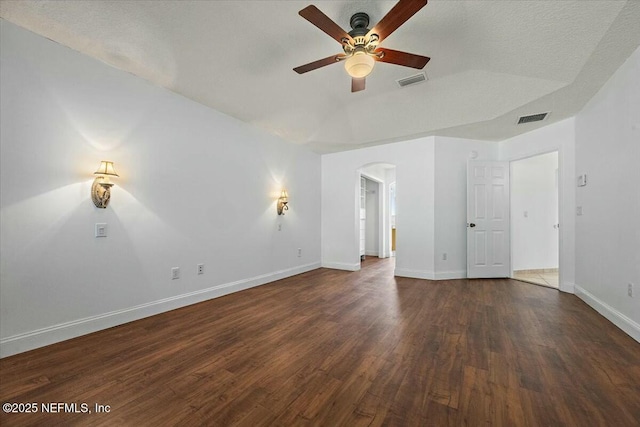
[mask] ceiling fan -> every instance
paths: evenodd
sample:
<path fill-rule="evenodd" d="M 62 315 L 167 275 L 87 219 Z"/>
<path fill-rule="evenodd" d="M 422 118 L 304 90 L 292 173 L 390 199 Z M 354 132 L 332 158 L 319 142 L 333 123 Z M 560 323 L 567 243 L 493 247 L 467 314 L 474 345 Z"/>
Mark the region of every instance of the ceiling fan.
<path fill-rule="evenodd" d="M 338 54 L 294 68 L 297 73 L 301 74 L 338 62 L 344 61 L 346 71 L 352 78 L 351 92 L 357 92 L 365 89 L 365 80 L 372 70 L 376 61 L 389 63 L 419 69 L 423 68 L 431 58 L 400 51 L 379 47 L 381 42 L 427 4 L 427 0 L 400 0 L 372 29 L 368 29 L 369 17 L 366 13 L 360 12 L 353 15 L 350 20 L 351 31 L 347 33 L 315 6 L 311 5 L 301 10 L 299 14 L 341 44 L 345 54 Z"/>

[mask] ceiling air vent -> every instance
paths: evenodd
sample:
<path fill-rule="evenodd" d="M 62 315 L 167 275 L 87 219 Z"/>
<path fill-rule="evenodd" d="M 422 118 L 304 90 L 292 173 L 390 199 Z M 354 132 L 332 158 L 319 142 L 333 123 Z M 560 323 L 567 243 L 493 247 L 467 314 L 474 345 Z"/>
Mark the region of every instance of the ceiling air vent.
<path fill-rule="evenodd" d="M 422 82 L 427 80 L 426 74 L 423 72 L 416 74 L 408 77 L 397 80 L 397 82 L 400 87 L 404 87 Z"/>
<path fill-rule="evenodd" d="M 549 113 L 547 111 L 546 113 L 532 114 L 534 115 L 525 116 L 521 116 L 519 119 L 517 124 L 522 124 L 540 121 L 544 120 Z"/>

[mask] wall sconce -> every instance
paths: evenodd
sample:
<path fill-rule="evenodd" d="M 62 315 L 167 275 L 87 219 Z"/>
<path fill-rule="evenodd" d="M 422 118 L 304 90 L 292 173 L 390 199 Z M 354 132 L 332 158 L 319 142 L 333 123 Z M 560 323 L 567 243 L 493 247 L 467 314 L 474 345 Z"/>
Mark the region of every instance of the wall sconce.
<path fill-rule="evenodd" d="M 106 208 L 109 203 L 110 197 L 110 189 L 114 184 L 110 182 L 109 177 L 117 177 L 119 176 L 115 171 L 112 161 L 102 161 L 99 167 L 94 174 L 98 176 L 94 179 L 91 190 L 92 201 L 97 208 Z"/>
<path fill-rule="evenodd" d="M 278 215 L 284 215 L 284 211 L 289 209 L 288 204 L 288 195 L 286 189 L 283 189 L 279 198 L 278 197 L 277 207 L 277 211 Z"/>

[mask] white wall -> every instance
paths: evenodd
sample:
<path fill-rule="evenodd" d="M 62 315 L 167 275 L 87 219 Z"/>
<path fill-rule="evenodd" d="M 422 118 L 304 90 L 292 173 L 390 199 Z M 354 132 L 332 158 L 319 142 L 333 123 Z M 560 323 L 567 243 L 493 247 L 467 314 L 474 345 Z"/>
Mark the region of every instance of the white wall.
<path fill-rule="evenodd" d="M 558 190 L 557 186 L 558 156 L 557 151 L 512 162 L 511 167 L 511 237 L 512 270 L 547 269 L 558 268 L 558 254 L 559 240 L 558 229 L 554 227 L 558 220 Z"/>
<path fill-rule="evenodd" d="M 320 156 L 254 129 L 238 121 L 1 20 L 1 63 L 1 203 L 0 354 L 8 355 L 273 280 L 320 266 Z M 95 208 L 89 196 L 92 174 L 101 160 L 112 160 L 121 176 L 113 187 L 111 205 L 105 210 Z M 283 216 L 276 216 L 276 198 L 282 185 L 288 189 L 291 209 Z M 94 239 L 94 223 L 107 222 L 109 237 Z M 182 278 L 171 281 L 169 270 L 176 265 L 182 268 Z M 197 263 L 205 263 L 205 275 L 195 275 Z"/>
<path fill-rule="evenodd" d="M 499 147 L 500 152 L 499 159 L 507 161 L 519 160 L 541 154 L 558 151 L 559 173 L 559 221 L 560 225 L 559 258 L 559 289 L 565 292 L 574 293 L 575 275 L 575 134 L 574 118 L 570 118 L 500 142 Z"/>
<path fill-rule="evenodd" d="M 392 212 L 391 202 L 392 198 L 395 199 L 396 167 L 385 170 L 385 183 L 387 190 L 385 201 L 389 215 L 389 219 L 388 230 L 389 238 L 387 239 L 388 245 L 388 251 L 389 257 L 391 254 L 391 228 L 395 228 L 396 224 L 395 217 L 395 208 Z M 393 195 L 391 186 L 393 183 Z"/>
<path fill-rule="evenodd" d="M 587 174 L 587 186 L 577 188 L 576 204 L 582 207 L 583 215 L 577 217 L 576 228 L 576 294 L 640 342 L 640 228 L 638 224 L 640 217 L 640 80 L 640 47 L 628 59 L 578 115 L 575 120 L 576 138 L 576 175 Z M 627 295 L 628 282 L 635 285 L 633 298 Z"/>
<path fill-rule="evenodd" d="M 434 137 L 428 137 L 409 141 L 366 148 L 358 150 L 322 155 L 322 266 L 350 270 L 360 269 L 358 254 L 357 217 L 359 175 L 358 170 L 365 165 L 373 163 L 388 163 L 396 165 L 397 199 L 397 228 L 396 275 L 412 277 L 434 278 L 434 165 Z"/>
<path fill-rule="evenodd" d="M 397 200 L 397 230 L 396 275 L 401 276 L 431 279 L 466 278 L 466 165 L 471 151 L 477 151 L 479 158 L 497 158 L 498 143 L 442 137 L 429 137 L 415 140 L 322 156 L 322 207 L 323 265 L 327 267 L 354 270 L 359 268 L 355 235 L 356 195 L 356 170 L 366 164 L 376 162 L 396 164 Z M 447 260 L 442 260 L 443 252 L 447 252 Z M 354 210 L 345 210 L 352 205 Z"/>
<path fill-rule="evenodd" d="M 376 182 L 369 179 L 365 179 L 366 189 L 366 202 L 365 241 L 365 254 L 368 256 L 378 256 L 379 254 L 379 205 L 379 200 L 380 194 L 379 189 L 380 185 Z"/>
<path fill-rule="evenodd" d="M 477 160 L 487 160 L 496 159 L 498 154 L 498 143 L 446 137 L 436 137 L 435 150 L 436 159 L 435 164 L 435 257 L 436 279 L 467 278 L 467 234 L 466 225 L 467 163 L 472 153 L 477 156 Z M 447 260 L 443 259 L 445 253 Z"/>

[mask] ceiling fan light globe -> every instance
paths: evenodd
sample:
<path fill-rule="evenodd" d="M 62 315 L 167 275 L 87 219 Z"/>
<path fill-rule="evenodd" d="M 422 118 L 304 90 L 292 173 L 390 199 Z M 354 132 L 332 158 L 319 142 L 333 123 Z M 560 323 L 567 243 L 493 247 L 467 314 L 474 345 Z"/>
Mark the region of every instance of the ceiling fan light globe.
<path fill-rule="evenodd" d="M 369 75 L 374 67 L 375 61 L 372 57 L 364 52 L 356 52 L 350 57 L 345 60 L 345 69 L 350 76 L 354 78 L 363 78 Z"/>

